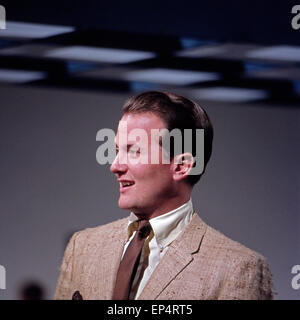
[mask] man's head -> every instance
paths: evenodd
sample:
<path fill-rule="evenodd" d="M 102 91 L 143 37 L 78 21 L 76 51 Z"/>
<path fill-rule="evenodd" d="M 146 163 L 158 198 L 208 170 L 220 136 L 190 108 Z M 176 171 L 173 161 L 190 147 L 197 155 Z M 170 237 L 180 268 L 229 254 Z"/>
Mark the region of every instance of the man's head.
<path fill-rule="evenodd" d="M 158 215 L 171 210 L 189 199 L 192 188 L 199 180 L 204 171 L 197 175 L 190 175 L 192 169 L 195 164 L 194 152 L 196 145 L 195 133 L 197 129 L 204 129 L 204 170 L 208 162 L 212 151 L 213 128 L 205 111 L 192 101 L 181 96 L 169 93 L 152 91 L 140 94 L 128 100 L 123 107 L 123 116 L 120 123 L 126 122 L 126 129 L 119 125 L 116 141 L 117 150 L 122 150 L 129 161 L 120 161 L 120 152 L 111 166 L 111 170 L 117 177 L 120 183 L 134 183 L 127 187 L 120 186 L 120 192 L 119 207 L 130 210 L 136 213 L 142 213 L 148 216 Z M 174 148 L 170 148 L 169 155 L 171 159 L 170 163 L 162 162 L 165 152 L 162 147 L 161 140 L 155 141 L 150 140 L 152 129 L 167 129 L 171 131 L 178 128 L 182 133 L 182 139 L 184 143 L 184 129 L 192 129 L 193 152 L 184 153 L 185 149 L 183 144 L 181 154 L 174 153 Z M 132 147 L 136 147 L 135 142 L 129 139 L 125 144 L 121 141 L 123 136 L 136 129 L 143 129 L 149 138 L 141 142 L 139 150 L 132 150 Z M 159 145 L 159 164 L 151 164 L 151 149 L 155 143 Z M 141 160 L 144 156 L 150 161 L 133 163 L 130 159 L 138 156 Z"/>

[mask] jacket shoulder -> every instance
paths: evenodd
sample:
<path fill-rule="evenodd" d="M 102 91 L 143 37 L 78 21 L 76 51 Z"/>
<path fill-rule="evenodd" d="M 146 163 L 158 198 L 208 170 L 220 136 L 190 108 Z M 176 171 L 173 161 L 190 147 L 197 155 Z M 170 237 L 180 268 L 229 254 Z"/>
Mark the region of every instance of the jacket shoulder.
<path fill-rule="evenodd" d="M 272 299 L 274 294 L 272 275 L 270 268 L 264 256 L 240 243 L 231 239 L 219 231 L 207 225 L 206 226 L 206 231 L 201 244 L 199 252 L 198 261 L 204 268 L 208 278 L 210 273 L 213 279 L 219 278 L 218 293 L 214 297 L 218 299 Z"/>
<path fill-rule="evenodd" d="M 230 255 L 231 259 L 235 257 L 240 259 L 245 258 L 264 259 L 264 257 L 259 253 L 232 239 L 225 235 L 219 231 L 207 225 L 207 228 L 204 240 L 204 244 L 215 251 L 220 254 L 226 255 Z"/>
<path fill-rule="evenodd" d="M 76 243 L 80 245 L 81 242 L 98 243 L 102 240 L 111 239 L 111 238 L 120 237 L 127 229 L 128 218 L 126 217 L 106 224 L 94 227 L 84 229 L 75 233 L 73 236 L 76 240 Z"/>

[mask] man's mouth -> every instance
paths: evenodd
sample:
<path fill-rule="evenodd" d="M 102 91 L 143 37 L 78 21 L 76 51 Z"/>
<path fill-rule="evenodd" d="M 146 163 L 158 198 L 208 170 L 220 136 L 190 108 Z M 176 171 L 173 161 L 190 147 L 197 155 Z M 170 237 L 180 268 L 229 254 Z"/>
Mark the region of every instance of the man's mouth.
<path fill-rule="evenodd" d="M 120 192 L 123 192 L 127 190 L 133 185 L 134 185 L 134 182 L 132 181 L 121 181 L 119 182 L 120 184 Z"/>

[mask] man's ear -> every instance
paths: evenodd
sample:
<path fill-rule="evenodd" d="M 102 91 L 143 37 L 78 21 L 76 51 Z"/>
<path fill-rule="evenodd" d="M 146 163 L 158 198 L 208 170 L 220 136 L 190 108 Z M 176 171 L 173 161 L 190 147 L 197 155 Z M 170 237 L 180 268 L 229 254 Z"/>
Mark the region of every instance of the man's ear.
<path fill-rule="evenodd" d="M 174 157 L 173 161 L 173 178 L 178 181 L 183 179 L 187 177 L 190 173 L 193 167 L 194 161 L 194 159 L 191 153 L 182 153 L 184 154 L 177 155 Z"/>

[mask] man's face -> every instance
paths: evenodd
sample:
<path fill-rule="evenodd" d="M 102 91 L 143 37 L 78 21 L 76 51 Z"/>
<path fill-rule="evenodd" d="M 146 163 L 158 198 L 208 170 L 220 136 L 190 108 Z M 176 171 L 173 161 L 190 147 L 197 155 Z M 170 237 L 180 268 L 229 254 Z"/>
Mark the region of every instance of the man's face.
<path fill-rule="evenodd" d="M 117 155 L 110 168 L 111 172 L 115 174 L 118 179 L 120 190 L 119 207 L 123 209 L 132 211 L 136 214 L 147 217 L 152 216 L 156 216 L 171 210 L 170 206 L 171 200 L 174 197 L 175 191 L 172 169 L 172 160 L 170 164 L 162 163 L 162 150 L 157 139 L 151 139 L 151 129 L 161 129 L 166 127 L 162 119 L 151 113 L 141 113 L 139 114 L 125 114 L 120 121 L 115 141 L 117 150 Z M 130 137 L 130 133 L 136 132 L 136 129 L 143 129 L 147 134 L 148 139 L 141 139 L 136 145 L 138 139 Z M 159 164 L 151 164 L 151 147 L 159 149 Z M 123 140 L 127 135 L 127 140 Z M 136 161 L 138 157 L 140 161 Z"/>

